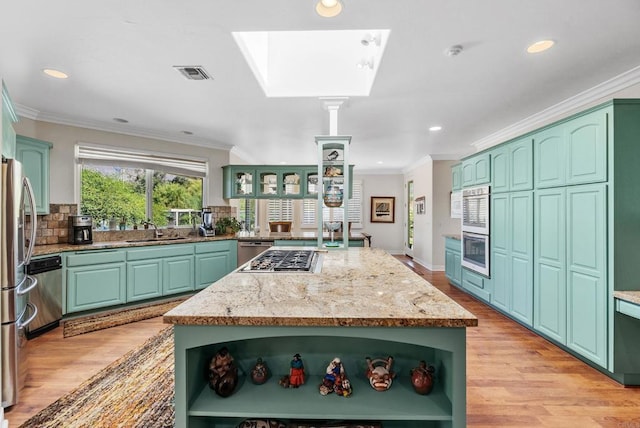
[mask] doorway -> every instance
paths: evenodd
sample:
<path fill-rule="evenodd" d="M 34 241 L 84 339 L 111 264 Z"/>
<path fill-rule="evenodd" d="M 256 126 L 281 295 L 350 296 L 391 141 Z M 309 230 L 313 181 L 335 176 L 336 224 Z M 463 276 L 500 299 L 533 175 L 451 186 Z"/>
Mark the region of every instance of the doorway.
<path fill-rule="evenodd" d="M 405 248 L 405 253 L 409 256 L 413 257 L 414 233 L 414 184 L 413 180 L 407 181 L 407 205 L 406 203 L 407 214 L 406 219 L 407 217 L 407 238 Z"/>

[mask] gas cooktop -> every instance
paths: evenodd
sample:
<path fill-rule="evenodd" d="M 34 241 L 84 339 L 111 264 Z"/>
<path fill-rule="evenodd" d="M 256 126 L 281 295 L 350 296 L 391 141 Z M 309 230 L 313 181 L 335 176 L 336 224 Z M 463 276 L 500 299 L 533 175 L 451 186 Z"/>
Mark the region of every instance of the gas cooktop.
<path fill-rule="evenodd" d="M 305 273 L 303 272 L 315 273 L 319 272 L 321 267 L 320 256 L 317 251 L 307 249 L 293 250 L 269 249 L 256 257 L 249 262 L 238 271 L 243 272 L 288 272 Z"/>

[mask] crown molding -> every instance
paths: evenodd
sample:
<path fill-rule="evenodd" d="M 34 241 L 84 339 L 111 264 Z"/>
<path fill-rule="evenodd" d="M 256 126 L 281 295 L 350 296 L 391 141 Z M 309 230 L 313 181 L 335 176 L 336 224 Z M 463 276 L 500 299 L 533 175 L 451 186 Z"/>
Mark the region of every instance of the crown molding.
<path fill-rule="evenodd" d="M 125 124 L 113 124 L 90 120 L 85 120 L 43 112 L 32 108 L 21 105 L 16 105 L 16 111 L 20 117 L 28 118 L 33 120 L 57 124 L 119 134 L 190 145 L 212 149 L 231 150 L 233 146 L 226 144 L 213 141 L 195 136 L 174 136 L 144 128 L 139 128 Z"/>
<path fill-rule="evenodd" d="M 640 65 L 591 88 L 537 113 L 472 143 L 471 146 L 475 147 L 477 151 L 481 151 L 516 137 L 553 121 L 557 120 L 573 111 L 583 108 L 587 105 L 611 96 L 616 93 L 629 87 L 640 83 Z"/>

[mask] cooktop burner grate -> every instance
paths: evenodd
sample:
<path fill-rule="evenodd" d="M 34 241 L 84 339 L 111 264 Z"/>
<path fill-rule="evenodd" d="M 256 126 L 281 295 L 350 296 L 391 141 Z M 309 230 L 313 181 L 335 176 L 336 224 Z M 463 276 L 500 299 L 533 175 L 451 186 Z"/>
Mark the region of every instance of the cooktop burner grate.
<path fill-rule="evenodd" d="M 249 268 L 245 270 L 252 271 L 298 271 L 307 272 L 312 270 L 313 266 L 315 251 L 311 250 L 267 250 L 250 262 Z"/>

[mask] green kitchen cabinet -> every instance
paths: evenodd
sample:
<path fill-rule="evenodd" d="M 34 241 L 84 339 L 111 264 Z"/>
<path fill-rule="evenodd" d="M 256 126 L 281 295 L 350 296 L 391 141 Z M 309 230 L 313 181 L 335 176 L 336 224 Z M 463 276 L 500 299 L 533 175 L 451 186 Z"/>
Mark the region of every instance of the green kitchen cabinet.
<path fill-rule="evenodd" d="M 187 255 L 169 257 L 162 260 L 162 292 L 165 296 L 178 293 L 188 292 L 194 290 L 194 256 L 191 254 Z"/>
<path fill-rule="evenodd" d="M 461 284 L 463 289 L 469 293 L 474 295 L 482 300 L 486 302 L 490 302 L 492 290 L 491 290 L 492 282 L 490 279 L 468 269 L 463 267 L 461 271 Z"/>
<path fill-rule="evenodd" d="M 607 279 L 607 204 L 607 191 L 605 183 L 566 187 L 566 228 L 567 246 L 566 250 L 567 290 L 567 347 L 586 357 L 591 361 L 604 367 L 607 365 L 607 318 L 608 302 Z"/>
<path fill-rule="evenodd" d="M 529 190 L 533 189 L 533 153 L 532 138 L 526 137 L 502 145 L 491 151 L 491 193 L 497 193 L 515 191 Z"/>
<path fill-rule="evenodd" d="M 11 159 L 15 158 L 16 142 L 16 134 L 12 123 L 18 122 L 18 118 L 8 91 L 3 81 L 2 80 L 1 97 L 1 112 L 2 138 L 1 142 L 2 150 L 2 155 L 6 158 Z"/>
<path fill-rule="evenodd" d="M 534 178 L 536 188 L 543 188 L 570 185 L 603 182 L 607 180 L 608 138 L 607 129 L 608 117 L 612 115 L 612 107 L 605 107 L 570 119 L 545 129 L 533 135 L 534 145 L 534 161 L 535 169 Z"/>
<path fill-rule="evenodd" d="M 490 153 L 484 152 L 465 159 L 463 160 L 461 168 L 462 180 L 462 186 L 466 187 L 490 183 L 491 179 L 491 168 Z"/>
<path fill-rule="evenodd" d="M 122 304 L 126 303 L 126 250 L 105 250 L 103 251 L 92 251 L 84 253 L 73 253 L 65 255 L 63 263 L 65 267 L 65 283 L 66 307 L 63 313 L 71 313 L 84 311 Z"/>
<path fill-rule="evenodd" d="M 256 173 L 255 168 L 245 165 L 231 165 L 223 167 L 223 198 L 252 198 L 256 196 L 256 191 L 254 184 Z"/>
<path fill-rule="evenodd" d="M 566 283 L 566 193 L 564 187 L 538 190 L 535 195 L 534 231 L 534 322 L 533 329 L 561 344 L 566 345 L 567 290 Z"/>
<path fill-rule="evenodd" d="M 607 367 L 607 312 L 608 300 L 606 280 L 607 276 L 606 241 L 607 237 L 606 218 L 607 191 L 605 183 L 546 189 L 536 192 L 535 225 L 535 297 L 534 308 L 535 320 L 534 329 L 539 332 L 603 367 Z"/>
<path fill-rule="evenodd" d="M 319 185 L 319 177 L 318 173 L 317 166 L 313 165 L 315 166 L 304 168 L 302 172 L 303 174 L 303 182 L 304 186 L 303 193 L 303 197 L 307 199 L 316 199 L 317 197 Z"/>
<path fill-rule="evenodd" d="M 445 237 L 445 274 L 450 283 L 459 287 L 461 286 L 462 277 L 461 254 L 461 240 L 450 237 Z"/>
<path fill-rule="evenodd" d="M 196 290 L 202 289 L 207 287 L 216 281 L 234 270 L 237 265 L 237 240 L 226 240 L 224 241 L 215 241 L 195 244 L 195 286 Z"/>
<path fill-rule="evenodd" d="M 152 259 L 148 260 L 140 260 L 127 263 L 127 302 L 133 302 L 152 298 L 156 298 L 162 296 L 162 260 L 158 259 Z"/>
<path fill-rule="evenodd" d="M 259 198 L 271 198 L 280 197 L 280 192 L 279 190 L 282 186 L 283 181 L 278 168 L 272 167 L 261 167 L 256 169 L 257 188 L 256 195 Z"/>
<path fill-rule="evenodd" d="M 37 214 L 45 215 L 49 213 L 49 209 L 50 155 L 50 151 L 53 146 L 51 143 L 19 135 L 16 138 L 16 154 L 15 158 L 22 163 L 24 173 L 30 180 L 34 193 Z"/>
<path fill-rule="evenodd" d="M 490 254 L 492 289 L 491 302 L 495 306 L 526 325 L 531 326 L 533 321 L 533 197 L 532 191 L 525 191 L 491 195 L 491 254 Z"/>
<path fill-rule="evenodd" d="M 462 190 L 462 164 L 456 164 L 451 167 L 452 189 L 451 189 L 453 192 Z"/>

